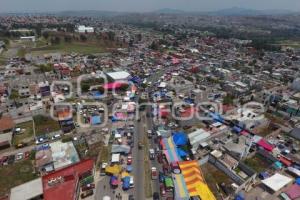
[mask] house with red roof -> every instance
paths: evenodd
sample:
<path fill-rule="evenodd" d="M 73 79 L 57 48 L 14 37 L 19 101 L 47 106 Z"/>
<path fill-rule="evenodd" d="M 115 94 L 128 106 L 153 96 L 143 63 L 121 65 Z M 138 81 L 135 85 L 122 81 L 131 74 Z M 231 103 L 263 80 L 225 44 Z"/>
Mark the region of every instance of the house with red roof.
<path fill-rule="evenodd" d="M 88 183 L 89 180 L 93 180 L 94 172 L 94 161 L 90 159 L 88 160 L 84 160 L 80 162 L 61 169 L 54 172 L 46 175 L 42 177 L 42 183 L 44 200 L 74 200 L 79 199 L 80 191 L 80 187 L 82 183 Z"/>

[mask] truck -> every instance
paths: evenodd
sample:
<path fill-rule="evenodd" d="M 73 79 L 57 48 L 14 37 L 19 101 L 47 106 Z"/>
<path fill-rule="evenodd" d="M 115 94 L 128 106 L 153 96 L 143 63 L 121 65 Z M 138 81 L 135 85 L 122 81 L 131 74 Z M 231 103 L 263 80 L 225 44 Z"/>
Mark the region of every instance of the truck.
<path fill-rule="evenodd" d="M 152 149 L 149 149 L 149 156 L 150 160 L 154 160 L 155 158 L 155 153 L 154 149 L 150 148 Z"/>
<path fill-rule="evenodd" d="M 158 173 L 156 167 L 152 167 L 151 170 L 151 176 L 152 180 L 156 180 L 158 176 Z"/>

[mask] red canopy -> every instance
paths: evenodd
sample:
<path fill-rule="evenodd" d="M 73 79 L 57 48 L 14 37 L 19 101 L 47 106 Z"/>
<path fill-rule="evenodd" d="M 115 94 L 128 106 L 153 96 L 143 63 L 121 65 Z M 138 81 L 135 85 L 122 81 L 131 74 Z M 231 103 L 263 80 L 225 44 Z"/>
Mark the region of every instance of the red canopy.
<path fill-rule="evenodd" d="M 263 139 L 261 139 L 257 144 L 262 147 L 266 150 L 268 151 L 272 151 L 274 147 L 266 141 Z"/>
<path fill-rule="evenodd" d="M 108 83 L 103 85 L 103 88 L 106 89 L 118 89 L 127 83 L 119 82 L 114 82 L 112 83 Z"/>

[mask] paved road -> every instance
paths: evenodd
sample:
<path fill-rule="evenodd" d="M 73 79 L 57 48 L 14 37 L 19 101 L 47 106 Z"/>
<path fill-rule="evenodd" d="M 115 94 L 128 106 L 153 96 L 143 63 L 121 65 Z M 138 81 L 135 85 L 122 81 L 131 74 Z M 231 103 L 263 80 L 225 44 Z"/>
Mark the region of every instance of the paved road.
<path fill-rule="evenodd" d="M 144 134 L 144 123 L 142 123 L 142 119 L 140 122 L 136 121 L 135 126 L 134 143 L 134 147 L 132 152 L 133 156 L 133 167 L 134 171 L 133 171 L 135 179 L 135 189 L 134 193 L 135 199 L 139 200 L 141 199 L 145 199 L 144 182 L 144 176 L 145 172 L 144 167 L 144 151 L 143 149 L 139 150 L 138 147 L 138 143 L 139 141 L 143 141 Z"/>

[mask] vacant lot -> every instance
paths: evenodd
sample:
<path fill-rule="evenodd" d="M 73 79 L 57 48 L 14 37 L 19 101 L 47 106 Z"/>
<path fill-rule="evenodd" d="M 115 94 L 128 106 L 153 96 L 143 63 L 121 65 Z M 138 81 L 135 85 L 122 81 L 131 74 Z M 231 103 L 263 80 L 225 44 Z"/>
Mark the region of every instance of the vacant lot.
<path fill-rule="evenodd" d="M 269 163 L 264 160 L 260 156 L 256 155 L 250 158 L 248 158 L 243 162 L 247 165 L 254 170 L 259 173 L 266 170 L 270 165 Z"/>
<path fill-rule="evenodd" d="M 59 52 L 64 53 L 73 53 L 90 54 L 101 53 L 105 52 L 105 50 L 102 45 L 95 42 L 76 42 L 68 43 L 62 42 L 59 44 L 57 44 L 43 47 L 39 48 L 35 48 L 31 49 L 31 53 L 34 55 L 44 54 L 51 53 Z"/>
<path fill-rule="evenodd" d="M 34 119 L 35 124 L 36 136 L 45 135 L 45 134 L 60 130 L 60 126 L 58 122 L 54 120 L 49 117 L 48 117 L 41 115 L 37 115 L 39 116 L 35 116 Z"/>
<path fill-rule="evenodd" d="M 14 134 L 13 141 L 13 145 L 16 145 L 23 142 L 26 143 L 32 140 L 33 138 L 33 122 L 31 121 L 27 122 L 26 122 L 19 124 L 16 125 L 17 128 L 21 128 L 21 134 L 15 135 Z"/>
<path fill-rule="evenodd" d="M 221 193 L 219 191 L 217 185 L 223 183 L 227 184 L 225 185 L 229 185 L 234 182 L 224 173 L 212 165 L 208 163 L 202 166 L 201 167 L 204 177 L 207 183 L 207 184 L 217 199 L 222 199 Z"/>
<path fill-rule="evenodd" d="M 0 169 L 0 196 L 2 196 L 9 192 L 10 188 L 11 188 L 34 179 L 38 177 L 37 174 L 34 173 L 33 168 L 32 161 L 30 160 L 25 160 L 16 163 L 12 165 L 4 166 L 3 165 Z"/>

